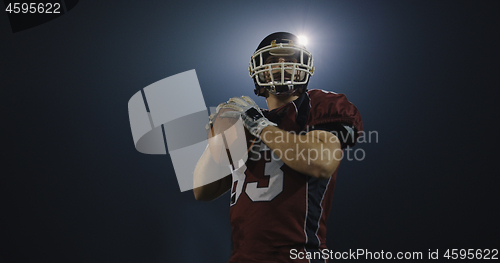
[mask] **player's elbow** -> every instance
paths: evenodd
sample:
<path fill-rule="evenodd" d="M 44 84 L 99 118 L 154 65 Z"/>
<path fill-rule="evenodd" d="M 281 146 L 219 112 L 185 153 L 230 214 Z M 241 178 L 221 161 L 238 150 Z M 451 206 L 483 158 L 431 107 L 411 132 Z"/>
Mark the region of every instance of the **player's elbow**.
<path fill-rule="evenodd" d="M 321 153 L 316 160 L 311 160 L 311 164 L 310 175 L 313 177 L 321 179 L 329 179 L 334 173 L 337 169 L 340 163 L 340 161 L 343 155 L 342 151 L 339 143 L 336 143 L 328 145 L 324 149 Z"/>
<path fill-rule="evenodd" d="M 310 176 L 320 179 L 329 179 L 334 173 L 338 166 L 339 165 L 335 165 L 332 161 L 332 163 L 328 163 L 320 164 L 316 165 L 315 167 L 310 170 Z"/>
<path fill-rule="evenodd" d="M 206 192 L 206 191 L 203 190 L 203 187 L 198 187 L 193 189 L 194 196 L 197 201 L 210 201 L 214 199 L 209 195 Z"/>
<path fill-rule="evenodd" d="M 323 170 L 323 171 L 318 172 L 315 177 L 319 179 L 321 179 L 325 180 L 330 178 L 332 174 L 333 173 L 328 172 L 327 170 Z"/>
<path fill-rule="evenodd" d="M 194 190 L 193 188 L 193 193 L 195 198 L 197 201 L 201 201 L 202 197 L 200 193 L 198 192 L 196 188 Z"/>

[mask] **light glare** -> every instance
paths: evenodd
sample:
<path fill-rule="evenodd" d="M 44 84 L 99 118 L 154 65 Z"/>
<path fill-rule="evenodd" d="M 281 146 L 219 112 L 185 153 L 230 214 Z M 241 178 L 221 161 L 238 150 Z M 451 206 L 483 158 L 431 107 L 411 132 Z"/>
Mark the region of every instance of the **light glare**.
<path fill-rule="evenodd" d="M 304 45 L 307 45 L 308 40 L 306 39 L 308 38 L 302 35 L 297 37 L 299 38 L 298 39 L 299 43 L 298 44 L 306 46 Z"/>

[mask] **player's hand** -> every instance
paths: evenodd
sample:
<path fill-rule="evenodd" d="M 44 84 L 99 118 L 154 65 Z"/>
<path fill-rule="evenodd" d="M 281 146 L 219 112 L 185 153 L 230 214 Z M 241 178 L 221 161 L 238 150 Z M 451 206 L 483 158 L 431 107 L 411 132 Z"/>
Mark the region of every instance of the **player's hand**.
<path fill-rule="evenodd" d="M 207 123 L 205 127 L 207 131 L 208 134 L 213 127 L 214 123 L 214 122 L 218 115 L 221 108 L 225 103 L 222 103 L 218 105 L 215 112 L 210 114 L 209 118 L 209 122 Z"/>
<path fill-rule="evenodd" d="M 277 126 L 276 124 L 270 121 L 264 116 L 256 103 L 250 98 L 246 96 L 240 97 L 242 98 L 236 97 L 229 99 L 227 103 L 224 103 L 218 106 L 222 109 L 230 109 L 235 110 L 222 113 L 219 117 L 233 118 L 237 118 L 241 117 L 244 125 L 253 136 L 260 138 L 260 135 L 263 129 L 268 126 Z"/>

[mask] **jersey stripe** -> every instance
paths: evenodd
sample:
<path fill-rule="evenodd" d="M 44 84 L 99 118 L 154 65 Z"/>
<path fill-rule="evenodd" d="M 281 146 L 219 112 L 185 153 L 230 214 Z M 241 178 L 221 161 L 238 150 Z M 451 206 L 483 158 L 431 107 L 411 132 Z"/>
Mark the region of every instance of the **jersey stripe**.
<path fill-rule="evenodd" d="M 331 176 L 328 180 L 328 184 L 327 182 L 324 192 L 323 190 L 323 195 L 320 202 L 320 206 L 321 210 L 319 219 L 320 217 L 320 220 L 323 213 L 323 205 L 322 205 L 325 195 L 327 191 L 326 189 L 328 189 L 328 186 L 331 180 Z M 317 228 L 315 233 L 316 237 L 318 240 L 319 241 L 320 241 L 318 236 L 317 233 L 320 227 L 320 222 L 318 219 L 318 223 Z"/>
<path fill-rule="evenodd" d="M 309 200 L 308 199 L 308 180 L 306 183 L 306 192 L 305 196 L 306 204 L 305 214 L 304 223 L 304 232 L 306 240 L 305 242 L 307 245 L 308 241 L 308 235 L 306 229 L 307 229 L 308 213 Z"/>
<path fill-rule="evenodd" d="M 306 234 L 306 243 L 308 247 L 320 247 L 320 241 L 317 235 L 316 235 L 319 228 L 319 223 L 321 216 L 323 208 L 321 202 L 323 198 L 330 180 L 321 180 L 316 178 L 310 177 L 307 184 L 307 203 L 306 226 L 305 230 Z"/>

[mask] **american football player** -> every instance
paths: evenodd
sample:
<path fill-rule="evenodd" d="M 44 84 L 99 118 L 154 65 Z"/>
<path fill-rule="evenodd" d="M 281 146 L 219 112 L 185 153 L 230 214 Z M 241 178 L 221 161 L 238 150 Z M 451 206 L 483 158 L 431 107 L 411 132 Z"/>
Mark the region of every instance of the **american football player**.
<path fill-rule="evenodd" d="M 308 90 L 307 87 L 314 70 L 312 54 L 299 42 L 297 37 L 291 33 L 277 32 L 265 37 L 250 58 L 249 73 L 255 84 L 255 94 L 266 98 L 268 110 L 260 109 L 253 100 L 246 96 L 233 98 L 218 106 L 218 110 L 231 109 L 220 116 L 230 118 L 241 118 L 246 129 L 257 139 L 251 150 L 251 154 L 245 164 L 236 169 L 229 175 L 218 181 L 193 189 L 196 200 L 212 200 L 231 190 L 230 215 L 233 248 L 229 262 L 328 262 L 323 258 L 306 259 L 292 256 L 301 254 L 319 252 L 326 248 L 326 225 L 332 201 L 337 172 L 345 148 L 354 145 L 362 129 L 362 119 L 356 107 L 346 99 L 345 95 L 317 89 Z M 195 169 L 195 176 L 201 176 L 214 161 L 209 151 L 205 151 Z"/>

